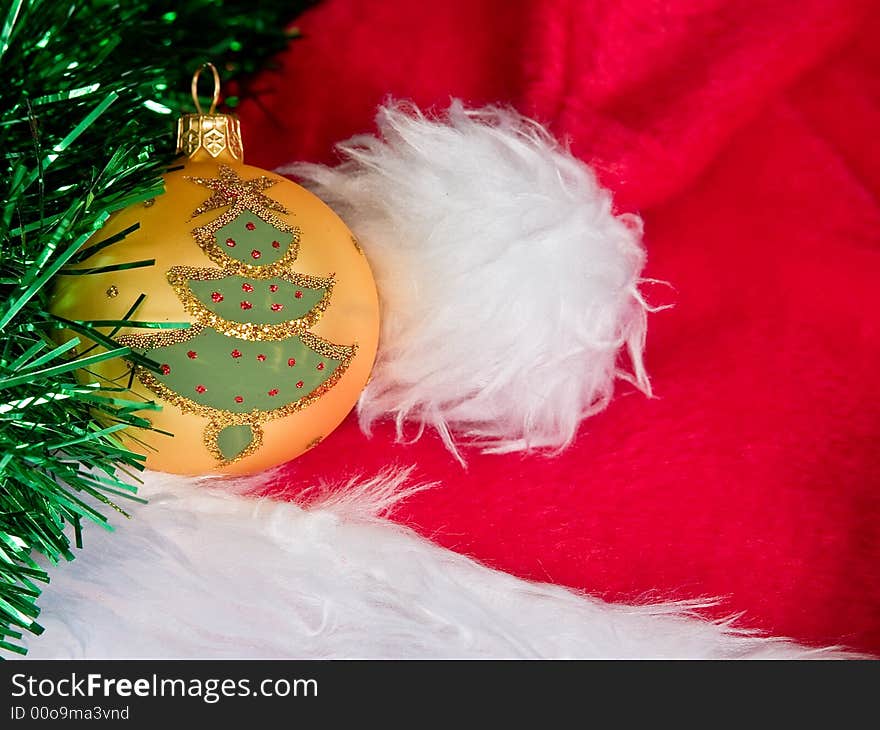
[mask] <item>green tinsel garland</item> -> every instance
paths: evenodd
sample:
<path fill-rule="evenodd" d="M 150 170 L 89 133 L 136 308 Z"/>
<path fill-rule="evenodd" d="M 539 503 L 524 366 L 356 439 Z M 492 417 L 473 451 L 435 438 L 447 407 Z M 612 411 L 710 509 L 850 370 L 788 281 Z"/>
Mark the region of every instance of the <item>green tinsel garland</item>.
<path fill-rule="evenodd" d="M 270 55 L 283 49 L 292 35 L 283 25 L 314 0 L 0 0 L 0 283 L 0 649 L 22 653 L 22 629 L 39 635 L 38 583 L 50 580 L 42 563 L 73 559 L 69 532 L 79 548 L 83 518 L 110 527 L 101 504 L 125 514 L 112 500 L 118 497 L 134 498 L 135 490 L 120 478 L 142 470 L 143 458 L 125 449 L 113 434 L 130 424 L 148 428 L 143 402 L 130 401 L 128 391 L 100 394 L 75 382 L 73 370 L 96 360 L 130 353 L 86 322 L 72 326 L 109 350 L 69 357 L 75 341 L 58 348 L 49 335 L 62 324 L 46 311 L 51 279 L 65 264 L 78 261 L 77 251 L 113 212 L 162 192 L 160 175 L 173 157 L 171 129 L 180 111 L 190 109 L 189 82 L 194 69 L 208 59 L 220 67 L 225 80 L 253 72 Z M 100 411 L 107 426 L 97 424 L 92 411 Z"/>

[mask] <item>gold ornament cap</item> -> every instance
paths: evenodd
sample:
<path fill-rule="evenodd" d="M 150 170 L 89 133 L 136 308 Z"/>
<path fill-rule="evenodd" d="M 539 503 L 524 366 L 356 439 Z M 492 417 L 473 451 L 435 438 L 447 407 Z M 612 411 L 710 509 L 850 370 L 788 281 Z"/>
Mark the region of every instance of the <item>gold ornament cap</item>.
<path fill-rule="evenodd" d="M 243 162 L 243 147 L 239 120 L 232 115 L 215 113 L 220 94 L 220 80 L 218 71 L 212 63 L 206 63 L 197 69 L 192 78 L 191 92 L 197 112 L 185 114 L 178 120 L 177 137 L 177 153 L 185 155 L 191 159 L 214 159 L 223 158 Z M 214 82 L 214 87 L 211 105 L 207 114 L 203 112 L 198 98 L 197 87 L 201 71 L 210 67 Z"/>

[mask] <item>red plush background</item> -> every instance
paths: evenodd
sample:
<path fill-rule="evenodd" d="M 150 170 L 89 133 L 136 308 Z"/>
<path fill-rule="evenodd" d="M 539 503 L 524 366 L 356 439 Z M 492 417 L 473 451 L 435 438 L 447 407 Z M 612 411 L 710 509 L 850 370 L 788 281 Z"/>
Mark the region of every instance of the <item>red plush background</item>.
<path fill-rule="evenodd" d="M 334 162 L 333 143 L 373 128 L 374 108 L 388 95 L 443 109 L 453 95 L 472 105 L 503 101 L 546 123 L 578 156 L 594 165 L 621 209 L 643 214 L 649 258 L 646 275 L 671 282 L 675 291 L 652 286 L 648 298 L 676 306 L 650 317 L 647 360 L 657 398 L 646 399 L 624 383 L 608 410 L 584 424 L 575 445 L 557 458 L 468 454 L 469 468 L 463 471 L 432 435 L 410 446 L 394 445 L 390 426 L 365 439 L 352 417 L 319 448 L 290 464 L 278 493 L 312 483 L 374 473 L 387 464 L 417 465 L 416 480 L 440 480 L 441 486 L 411 498 L 394 516 L 443 545 L 520 576 L 572 586 L 615 602 L 721 596 L 716 615 L 744 612 L 741 624 L 815 644 L 837 643 L 880 654 L 880 324 L 876 312 L 880 273 L 880 16 L 875 3 L 844 0 L 445 0 L 441 2 L 326 0 L 296 22 L 306 36 L 278 60 L 282 68 L 262 74 L 241 110 L 248 162 L 268 169 L 293 160 Z"/>

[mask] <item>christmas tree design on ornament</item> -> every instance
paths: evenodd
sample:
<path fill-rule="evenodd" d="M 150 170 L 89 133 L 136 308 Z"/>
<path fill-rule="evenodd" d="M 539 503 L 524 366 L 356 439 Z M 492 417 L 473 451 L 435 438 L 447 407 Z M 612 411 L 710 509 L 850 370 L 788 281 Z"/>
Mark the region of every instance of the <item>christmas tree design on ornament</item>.
<path fill-rule="evenodd" d="M 209 419 L 204 435 L 206 447 L 223 466 L 253 454 L 262 443 L 262 423 L 306 408 L 339 381 L 356 353 L 357 345 L 346 346 L 329 343 L 309 331 L 329 306 L 334 284 L 333 274 L 323 278 L 294 273 L 291 268 L 300 247 L 300 231 L 279 219 L 274 213 L 289 214 L 288 210 L 262 192 L 276 183 L 265 176 L 243 180 L 229 166 L 221 164 L 217 178 L 186 178 L 213 191 L 211 197 L 193 212 L 193 219 L 226 206 L 228 210 L 191 232 L 196 242 L 218 268 L 172 267 L 166 277 L 194 322 L 187 328 L 157 333 L 119 336 L 118 341 L 159 364 L 158 373 L 139 365 L 136 369 L 138 379 L 158 396 L 183 410 Z"/>

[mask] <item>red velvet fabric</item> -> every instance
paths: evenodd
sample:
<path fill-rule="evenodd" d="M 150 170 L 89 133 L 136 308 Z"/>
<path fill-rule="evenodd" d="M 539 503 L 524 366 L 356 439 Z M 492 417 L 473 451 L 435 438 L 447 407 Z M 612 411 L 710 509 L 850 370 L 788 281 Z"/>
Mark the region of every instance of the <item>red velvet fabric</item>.
<path fill-rule="evenodd" d="M 268 168 L 294 160 L 333 161 L 332 143 L 371 129 L 375 108 L 387 95 L 442 109 L 453 95 L 473 105 L 506 102 L 544 122 L 597 170 L 621 208 L 644 215 L 649 259 L 646 275 L 671 282 L 675 290 L 652 287 L 648 298 L 675 307 L 650 317 L 647 360 L 657 398 L 646 399 L 624 383 L 608 410 L 584 424 L 575 444 L 559 457 L 467 455 L 470 467 L 463 471 L 432 435 L 410 446 L 395 445 L 390 427 L 364 438 L 352 417 L 319 448 L 290 464 L 275 492 L 292 494 L 308 484 L 375 472 L 388 464 L 417 465 L 415 479 L 442 483 L 406 502 L 394 517 L 443 545 L 520 576 L 564 584 L 616 602 L 720 596 L 715 615 L 744 612 L 741 624 L 815 644 L 838 643 L 880 654 L 880 378 L 880 325 L 876 312 L 880 267 L 880 13 L 858 0 L 496 0 L 413 3 L 406 0 L 326 0 L 297 22 L 306 36 L 280 58 L 281 69 L 263 74 L 241 110 L 248 162 Z"/>

